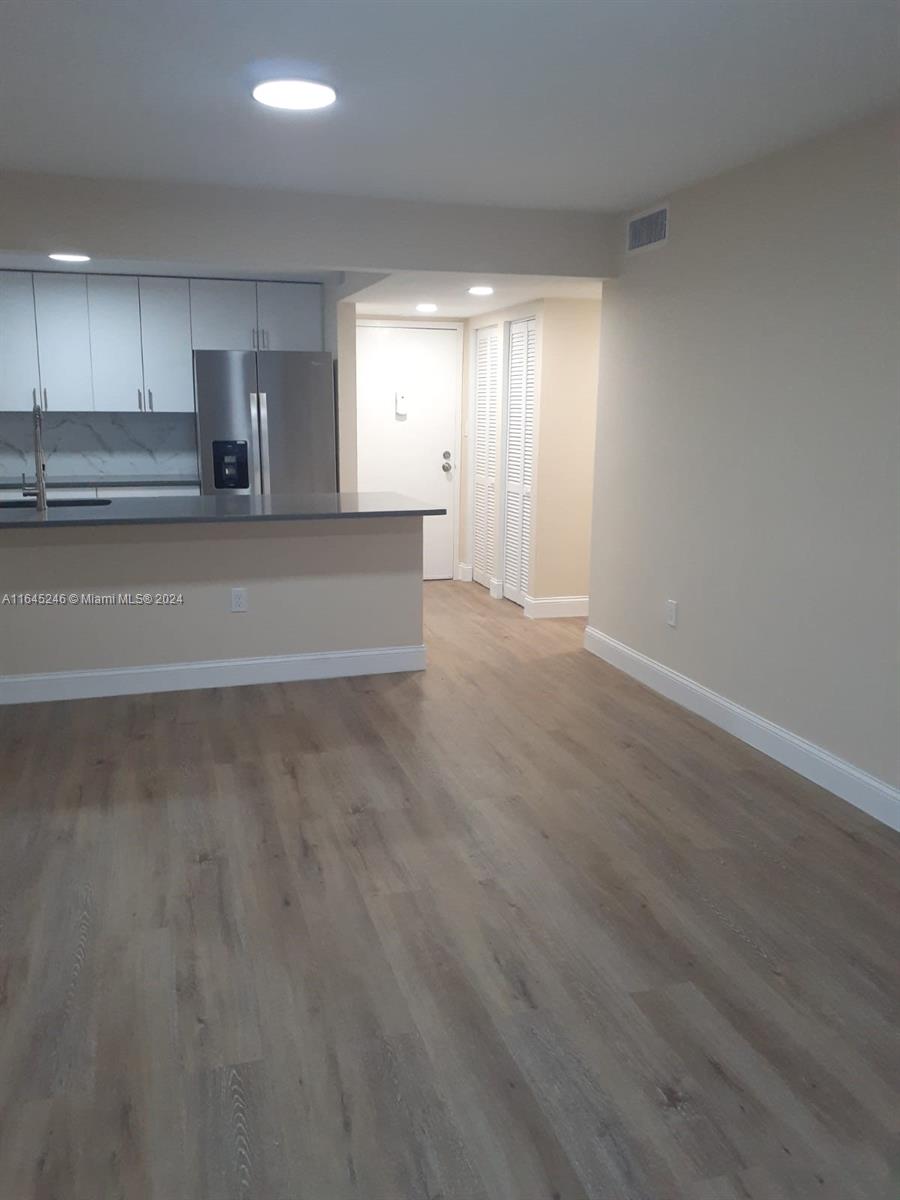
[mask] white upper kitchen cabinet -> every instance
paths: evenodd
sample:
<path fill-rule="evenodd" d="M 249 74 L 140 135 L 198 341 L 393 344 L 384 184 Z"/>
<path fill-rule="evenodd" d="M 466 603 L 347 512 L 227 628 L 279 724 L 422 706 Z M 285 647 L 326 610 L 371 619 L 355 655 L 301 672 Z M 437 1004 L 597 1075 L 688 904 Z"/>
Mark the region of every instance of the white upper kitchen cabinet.
<path fill-rule="evenodd" d="M 190 299 L 193 349 L 224 350 L 257 350 L 257 313 L 256 282 L 250 281 L 191 279 L 190 284 Z"/>
<path fill-rule="evenodd" d="M 188 279 L 141 277 L 139 283 L 146 409 L 151 412 L 193 412 L 194 404 L 190 285 Z"/>
<path fill-rule="evenodd" d="M 33 277 L 35 310 L 41 381 L 45 409 L 50 412 L 69 410 L 90 412 L 93 406 L 90 334 L 86 277 L 82 274 L 58 273 L 35 273 Z"/>
<path fill-rule="evenodd" d="M 143 411 L 146 407 L 143 377 L 141 345 L 141 318 L 137 277 L 129 276 L 89 275 L 87 285 L 94 406 L 97 411 Z"/>
<path fill-rule="evenodd" d="M 0 275 L 0 411 L 31 410 L 34 398 L 39 395 L 40 384 L 32 277 L 29 272 L 3 271 Z"/>
<path fill-rule="evenodd" d="M 258 282 L 257 290 L 259 349 L 275 351 L 322 350 L 322 290 L 319 285 L 276 282 Z"/>

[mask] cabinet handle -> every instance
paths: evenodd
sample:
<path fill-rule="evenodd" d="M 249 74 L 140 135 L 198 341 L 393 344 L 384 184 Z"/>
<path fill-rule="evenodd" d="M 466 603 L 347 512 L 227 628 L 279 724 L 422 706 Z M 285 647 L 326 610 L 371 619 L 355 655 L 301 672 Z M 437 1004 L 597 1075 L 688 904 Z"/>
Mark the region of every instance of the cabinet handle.
<path fill-rule="evenodd" d="M 152 390 L 148 389 L 147 395 L 148 395 L 149 409 L 150 413 L 154 411 L 153 404 L 153 397 Z"/>
<path fill-rule="evenodd" d="M 138 405 L 139 411 L 144 411 L 142 396 L 142 392 L 140 388 L 137 389 Z"/>
<path fill-rule="evenodd" d="M 49 411 L 48 398 L 47 388 L 45 387 L 43 390 L 43 405 L 44 411 Z"/>
<path fill-rule="evenodd" d="M 257 331 L 254 327 L 251 331 L 251 341 L 253 349 L 257 349 L 258 335 Z"/>
<path fill-rule="evenodd" d="M 268 344 L 268 337 L 267 332 L 264 328 L 262 331 L 261 329 L 262 348 L 267 350 Z"/>

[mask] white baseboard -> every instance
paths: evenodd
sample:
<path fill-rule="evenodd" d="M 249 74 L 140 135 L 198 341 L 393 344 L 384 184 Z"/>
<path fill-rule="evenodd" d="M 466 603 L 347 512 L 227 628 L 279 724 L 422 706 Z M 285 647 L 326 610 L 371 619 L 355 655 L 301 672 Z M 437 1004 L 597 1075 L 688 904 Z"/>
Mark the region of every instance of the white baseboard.
<path fill-rule="evenodd" d="M 424 644 L 240 659 L 190 662 L 134 667 L 72 671 L 0 677 L 0 704 L 10 704 L 242 685 L 320 679 L 423 670 L 427 664 Z"/>
<path fill-rule="evenodd" d="M 490 597 L 497 599 L 503 599 L 503 584 L 501 579 L 491 578 L 489 588 Z"/>
<path fill-rule="evenodd" d="M 466 582 L 471 582 L 473 579 L 473 565 L 459 562 L 457 566 L 456 574 L 455 578 L 459 581 Z"/>
<path fill-rule="evenodd" d="M 858 768 L 821 747 L 710 690 L 702 685 L 589 626 L 585 631 L 584 646 L 589 651 L 663 695 L 706 719 L 772 758 L 891 827 L 900 831 L 900 790 Z"/>
<path fill-rule="evenodd" d="M 527 618 L 587 617 L 588 613 L 588 596 L 580 596 L 531 597 L 527 595 L 524 598 L 524 613 Z"/>

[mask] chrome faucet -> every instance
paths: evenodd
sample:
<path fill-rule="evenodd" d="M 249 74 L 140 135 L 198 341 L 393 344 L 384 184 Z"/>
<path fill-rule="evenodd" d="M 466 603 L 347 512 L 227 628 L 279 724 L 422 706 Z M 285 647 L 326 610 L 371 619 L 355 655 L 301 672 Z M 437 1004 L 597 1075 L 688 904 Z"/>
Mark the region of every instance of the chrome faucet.
<path fill-rule="evenodd" d="M 26 485 L 24 472 L 22 473 L 23 489 L 23 496 L 27 497 L 34 496 L 36 500 L 36 511 L 41 512 L 47 512 L 46 477 L 46 465 L 42 442 L 42 410 L 35 396 L 33 403 L 33 432 L 35 471 L 35 483 L 33 487 Z"/>

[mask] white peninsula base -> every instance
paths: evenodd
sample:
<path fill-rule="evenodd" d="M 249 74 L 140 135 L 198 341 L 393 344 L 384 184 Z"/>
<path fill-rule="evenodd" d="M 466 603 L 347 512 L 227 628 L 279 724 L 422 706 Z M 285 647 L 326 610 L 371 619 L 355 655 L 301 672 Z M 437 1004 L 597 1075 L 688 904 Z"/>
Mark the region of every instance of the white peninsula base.
<path fill-rule="evenodd" d="M 152 524 L 0 529 L 0 704 L 417 670 L 426 666 L 422 629 L 422 516 L 399 515 L 367 518 L 212 524 Z M 247 612 L 232 612 L 232 588 L 246 589 Z M 66 596 L 66 603 L 26 598 Z M 134 603 L 135 596 L 151 596 L 150 603 Z"/>

